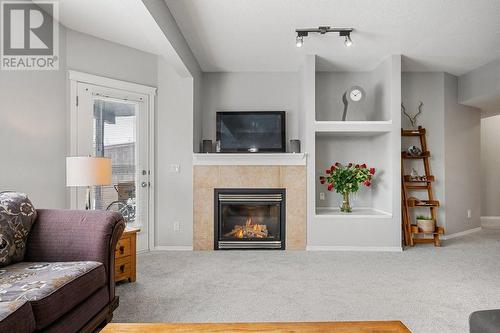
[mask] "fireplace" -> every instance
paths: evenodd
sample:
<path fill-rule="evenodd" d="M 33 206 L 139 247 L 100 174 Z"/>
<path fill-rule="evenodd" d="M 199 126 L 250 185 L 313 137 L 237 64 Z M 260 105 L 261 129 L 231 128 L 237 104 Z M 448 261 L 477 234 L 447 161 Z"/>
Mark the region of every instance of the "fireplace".
<path fill-rule="evenodd" d="M 286 189 L 269 189 L 214 189 L 214 249 L 285 249 L 285 205 Z"/>

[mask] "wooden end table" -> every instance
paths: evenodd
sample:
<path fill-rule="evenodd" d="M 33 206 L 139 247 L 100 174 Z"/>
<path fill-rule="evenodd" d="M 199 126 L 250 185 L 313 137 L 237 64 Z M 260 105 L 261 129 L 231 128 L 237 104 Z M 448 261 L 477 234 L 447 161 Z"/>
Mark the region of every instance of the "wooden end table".
<path fill-rule="evenodd" d="M 126 228 L 118 242 L 116 247 L 115 254 L 115 282 L 126 280 L 130 282 L 136 281 L 136 243 L 137 233 L 141 230 L 137 228 L 127 227 Z"/>

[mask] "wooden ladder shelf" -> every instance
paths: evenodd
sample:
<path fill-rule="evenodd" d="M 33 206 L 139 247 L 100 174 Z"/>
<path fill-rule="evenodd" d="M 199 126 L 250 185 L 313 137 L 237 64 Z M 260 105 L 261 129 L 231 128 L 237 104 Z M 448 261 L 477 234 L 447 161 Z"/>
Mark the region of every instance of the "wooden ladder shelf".
<path fill-rule="evenodd" d="M 401 155 L 402 159 L 401 167 L 402 175 L 402 224 L 405 246 L 413 246 L 417 243 L 434 243 L 435 246 L 440 246 L 440 235 L 444 234 L 444 228 L 436 226 L 435 232 L 430 233 L 424 232 L 418 228 L 417 224 L 412 224 L 411 219 L 410 209 L 415 208 L 430 208 L 432 220 L 437 221 L 437 210 L 440 204 L 434 198 L 432 185 L 436 178 L 430 172 L 430 166 L 429 159 L 431 155 L 427 148 L 426 135 L 426 130 L 420 126 L 415 130 L 408 130 L 402 129 L 401 137 L 419 137 L 422 154 L 415 156 L 411 155 L 403 151 Z M 405 167 L 405 160 L 414 160 L 419 158 L 423 161 L 425 176 L 418 179 L 414 179 L 409 175 L 404 175 Z M 422 200 L 409 196 L 409 191 L 427 191 L 428 200 Z M 431 234 L 432 238 L 414 237 L 417 236 L 427 236 Z"/>

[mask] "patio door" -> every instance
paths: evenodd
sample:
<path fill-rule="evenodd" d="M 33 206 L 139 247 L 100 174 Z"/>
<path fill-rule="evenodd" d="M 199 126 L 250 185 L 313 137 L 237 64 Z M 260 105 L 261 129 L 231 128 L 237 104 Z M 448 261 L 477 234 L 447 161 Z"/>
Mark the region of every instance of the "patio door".
<path fill-rule="evenodd" d="M 94 186 L 91 190 L 92 209 L 116 211 L 122 214 L 127 222 L 127 226 L 140 228 L 137 241 L 137 250 L 148 250 L 150 246 L 149 238 L 150 212 L 150 200 L 152 200 L 150 157 L 149 108 L 148 95 L 102 86 L 81 82 L 76 82 L 76 117 L 74 145 L 75 156 L 94 156 L 111 158 L 112 164 L 112 184 L 104 186 Z M 83 189 L 77 189 L 72 205 L 79 209 L 84 209 Z"/>

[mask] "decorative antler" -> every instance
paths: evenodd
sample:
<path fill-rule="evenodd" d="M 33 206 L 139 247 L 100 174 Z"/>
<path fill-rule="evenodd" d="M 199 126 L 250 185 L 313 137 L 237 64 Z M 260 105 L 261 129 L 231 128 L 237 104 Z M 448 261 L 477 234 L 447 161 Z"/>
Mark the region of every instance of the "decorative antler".
<path fill-rule="evenodd" d="M 412 117 L 406 112 L 406 109 L 403 103 L 401 103 L 401 108 L 404 115 L 407 116 L 412 126 L 413 128 L 414 126 L 414 121 Z"/>
<path fill-rule="evenodd" d="M 415 121 L 417 117 L 418 116 L 422 113 L 422 109 L 423 103 L 422 101 L 419 101 L 419 104 L 417 108 L 418 110 L 417 114 L 414 117 Z"/>
<path fill-rule="evenodd" d="M 418 107 L 418 112 L 414 115 L 413 116 L 407 113 L 405 107 L 403 103 L 401 105 L 401 109 L 403 114 L 408 118 L 410 122 L 412 127 L 415 127 L 417 118 L 422 112 L 423 101 L 422 103 L 420 100 Z"/>

